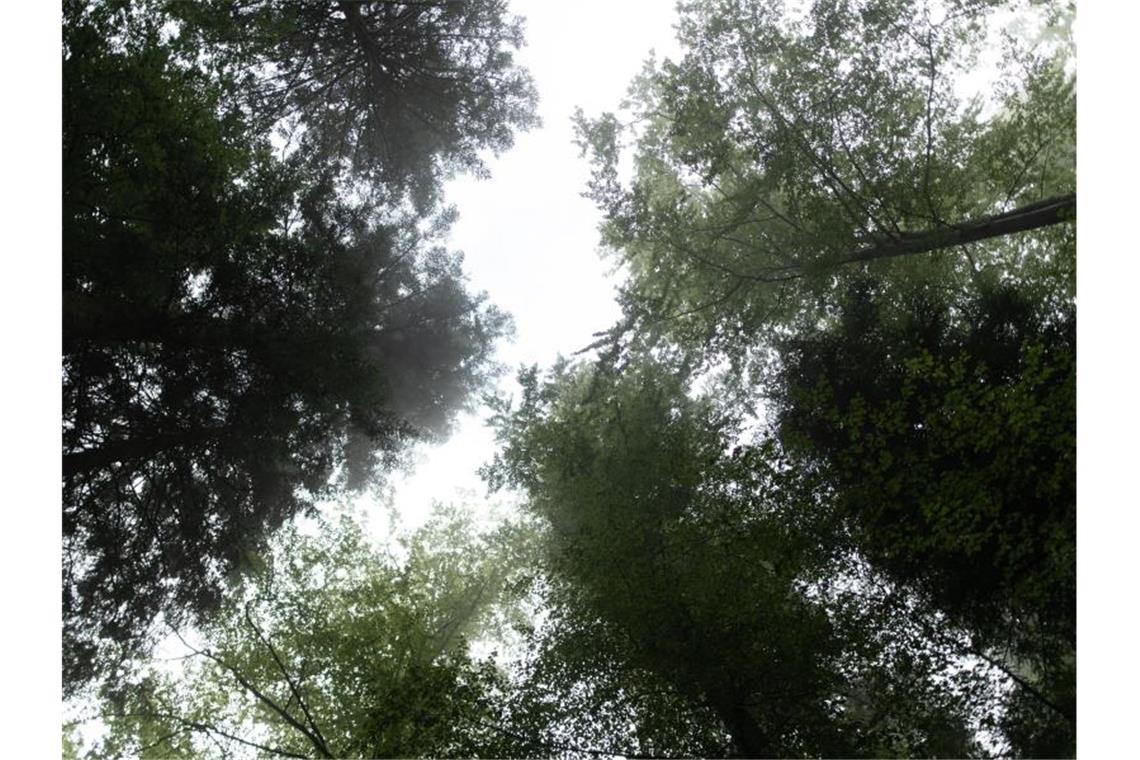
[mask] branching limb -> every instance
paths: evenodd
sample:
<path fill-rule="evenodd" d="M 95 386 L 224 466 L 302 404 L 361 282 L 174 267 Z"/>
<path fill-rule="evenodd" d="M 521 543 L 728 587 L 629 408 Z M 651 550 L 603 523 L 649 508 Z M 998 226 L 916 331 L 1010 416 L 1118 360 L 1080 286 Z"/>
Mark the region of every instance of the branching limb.
<path fill-rule="evenodd" d="M 286 681 L 293 696 L 296 700 L 305 717 L 308 724 L 316 738 L 320 740 L 318 748 L 330 757 L 334 754 L 328 749 L 328 745 L 310 711 L 302 695 L 299 685 L 292 676 L 270 641 L 261 631 L 254 621 L 250 611 L 250 604 L 247 603 L 244 610 L 245 618 L 259 640 L 265 645 Z"/>
<path fill-rule="evenodd" d="M 200 650 L 186 642 L 179 632 L 171 628 L 182 644 L 192 651 L 214 662 L 230 673 L 243 688 L 278 715 L 290 726 L 307 738 L 324 758 L 332 758 L 333 755 L 320 737 L 301 723 L 291 714 L 275 701 L 251 683 L 237 668 L 211 652 L 207 650 Z"/>

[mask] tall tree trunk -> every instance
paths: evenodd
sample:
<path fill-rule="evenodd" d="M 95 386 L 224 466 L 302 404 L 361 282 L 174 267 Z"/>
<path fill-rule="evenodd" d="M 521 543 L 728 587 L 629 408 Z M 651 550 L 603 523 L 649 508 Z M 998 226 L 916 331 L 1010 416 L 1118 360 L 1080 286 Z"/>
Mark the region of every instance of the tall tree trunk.
<path fill-rule="evenodd" d="M 756 719 L 744 706 L 743 700 L 729 695 L 725 695 L 714 699 L 713 705 L 731 735 L 738 756 L 749 758 L 769 758 L 778 756 L 772 741 Z"/>
<path fill-rule="evenodd" d="M 906 234 L 865 247 L 833 262 L 837 265 L 919 254 L 976 241 L 998 237 L 1048 226 L 1075 219 L 1076 211 L 1076 194 L 1072 193 L 1027 205 L 1011 211 L 941 228 Z"/>

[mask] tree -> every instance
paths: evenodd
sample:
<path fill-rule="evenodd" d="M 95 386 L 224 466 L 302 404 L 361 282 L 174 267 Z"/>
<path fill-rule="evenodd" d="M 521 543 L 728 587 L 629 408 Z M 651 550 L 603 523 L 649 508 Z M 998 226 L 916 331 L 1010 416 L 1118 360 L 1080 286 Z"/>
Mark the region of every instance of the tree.
<path fill-rule="evenodd" d="M 505 708 L 506 679 L 491 660 L 472 657 L 468 644 L 494 622 L 497 607 L 504 601 L 511 569 L 503 560 L 509 555 L 510 529 L 482 536 L 455 510 L 445 510 L 405 544 L 402 562 L 377 550 L 350 515 L 320 526 L 314 536 L 290 527 L 277 534 L 263 564 L 236 587 L 212 623 L 201 631 L 201 644 L 182 640 L 186 664 L 175 673 L 154 664 L 140 668 L 102 704 L 110 731 L 90 756 L 159 755 L 166 757 L 198 757 L 202 755 L 306 757 L 513 756 L 521 753 Z"/>
<path fill-rule="evenodd" d="M 523 44 L 523 22 L 507 12 L 506 0 L 454 0 L 306 2 L 212 0 L 201 3 L 162 3 L 164 11 L 182 26 L 177 46 L 192 61 L 201 49 L 210 50 L 211 64 L 224 73 L 230 97 L 266 131 L 275 124 L 297 139 L 305 159 L 327 169 L 330 165 L 353 179 L 355 188 L 391 201 L 407 192 L 421 210 L 436 200 L 440 181 L 458 171 L 486 173 L 479 151 L 501 152 L 511 146 L 515 130 L 536 125 L 536 94 L 528 73 L 514 62 L 512 52 Z"/>
<path fill-rule="evenodd" d="M 768 406 L 781 460 L 819 483 L 814 520 L 832 521 L 828 540 L 847 548 L 835 565 L 842 577 L 864 561 L 886 590 L 927 611 L 930 622 L 915 640 L 941 641 L 982 671 L 999 673 L 1014 695 L 986 719 L 1019 752 L 1071 753 L 1075 724 L 1075 194 L 1075 92 L 1070 47 L 1072 5 L 821 1 L 800 14 L 775 1 L 684 3 L 678 30 L 685 52 L 680 61 L 650 62 L 630 92 L 631 120 L 579 118 L 582 149 L 594 155 L 590 193 L 604 213 L 603 241 L 630 274 L 622 294 L 625 319 L 594 345 L 612 368 L 635 367 L 641 354 L 675 356 L 681 366 L 722 368 L 719 408 Z M 972 98 L 963 95 L 968 73 L 1000 35 L 1004 52 L 991 88 Z M 622 159 L 627 139 L 633 139 L 632 178 L 626 182 Z M 1002 29 L 1017 12 L 1028 34 Z M 959 632 L 946 640 L 939 627 Z"/>
<path fill-rule="evenodd" d="M 959 688 L 939 685 L 939 679 L 961 653 L 955 642 L 933 640 L 914 623 L 918 601 L 904 592 L 880 593 L 874 585 L 837 582 L 852 575 L 850 556 L 832 534 L 824 491 L 782 462 L 772 440 L 736 444 L 735 419 L 708 397 L 690 398 L 684 372 L 668 362 L 641 359 L 617 375 L 600 367 L 558 365 L 545 383 L 532 371 L 521 376 L 525 394 L 518 409 L 501 408 L 497 423 L 504 447 L 489 475 L 492 484 L 522 487 L 529 511 L 541 519 L 552 633 L 535 661 L 535 681 L 595 704 L 586 712 L 606 727 L 635 721 L 628 751 L 639 753 L 765 756 L 967 754 L 975 751 L 967 722 L 988 687 L 980 675 Z M 662 727 L 662 714 L 680 718 L 670 730 Z"/>
<path fill-rule="evenodd" d="M 546 747 L 561 749 L 564 757 L 595 755 L 633 757 L 721 757 L 730 750 L 732 742 L 722 722 L 708 705 L 690 698 L 660 674 L 641 665 L 635 655 L 635 645 L 625 631 L 608 620 L 602 619 L 587 606 L 582 589 L 565 578 L 543 572 L 533 591 L 543 610 L 542 619 L 526 632 L 526 648 L 517 665 L 512 708 L 530 721 L 529 735 L 538 737 Z"/>
<path fill-rule="evenodd" d="M 833 324 L 790 337 L 781 348 L 782 368 L 769 395 L 780 435 L 797 466 L 819 473 L 833 493 L 838 517 L 849 528 L 851 541 L 896 582 L 915 587 L 972 634 L 979 655 L 1023 682 L 1020 695 L 1045 715 L 1032 719 L 1057 736 L 1045 754 L 1068 754 L 1074 752 L 1076 620 L 1076 382 L 1075 311 L 1051 314 L 1022 291 L 1008 285 L 985 291 L 966 304 L 950 304 L 931 291 L 918 292 L 904 308 L 887 303 L 873 282 L 858 285 L 839 309 Z M 1012 732 L 1024 736 L 1028 730 L 1011 721 Z"/>
<path fill-rule="evenodd" d="M 215 607 L 227 576 L 259 548 L 266 533 L 342 486 L 356 487 L 393 462 L 406 440 L 445 435 L 451 419 L 493 370 L 492 343 L 508 329 L 507 318 L 465 287 L 460 257 L 438 243 L 452 216 L 446 209 L 420 214 L 400 204 L 381 207 L 344 195 L 341 180 L 303 149 L 278 159 L 252 114 L 230 105 L 231 78 L 210 72 L 211 49 L 199 47 L 198 66 L 188 65 L 186 43 L 169 41 L 169 18 L 152 5 L 67 3 L 64 10 L 63 239 L 64 356 L 63 360 L 64 672 L 68 692 L 89 681 L 114 658 L 139 651 L 158 613 L 174 624 Z"/>
<path fill-rule="evenodd" d="M 650 63 L 631 89 L 629 124 L 609 113 L 592 121 L 579 117 L 582 146 L 595 160 L 590 192 L 604 214 L 603 241 L 631 274 L 622 294 L 627 318 L 620 330 L 665 336 L 697 351 L 743 361 L 772 335 L 814 321 L 846 279 L 868 270 L 883 278 L 968 286 L 978 271 L 1023 279 L 1043 270 L 1060 298 L 1073 297 L 1072 220 L 1075 214 L 1075 98 L 1069 49 L 1055 42 L 1030 43 L 1005 33 L 1005 54 L 990 90 L 970 100 L 959 95 L 983 50 L 1001 33 L 999 3 L 962 0 L 938 5 L 899 0 L 821 1 L 797 16 L 777 0 L 683 3 L 678 31 L 685 53 L 679 62 Z M 1023 14 L 1063 40 L 1072 8 L 1027 9 Z M 633 136 L 633 179 L 626 185 L 619 170 L 624 142 Z"/>

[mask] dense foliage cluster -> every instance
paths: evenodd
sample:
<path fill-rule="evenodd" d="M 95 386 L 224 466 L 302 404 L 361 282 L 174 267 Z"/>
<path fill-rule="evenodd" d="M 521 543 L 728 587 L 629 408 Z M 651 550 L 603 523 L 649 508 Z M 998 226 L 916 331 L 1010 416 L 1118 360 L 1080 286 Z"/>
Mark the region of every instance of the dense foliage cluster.
<path fill-rule="evenodd" d="M 498 449 L 482 474 L 490 487 L 517 495 L 520 511 L 494 531 L 480 531 L 454 507 L 392 555 L 372 545 L 351 518 L 293 523 L 314 501 L 367 483 L 413 437 L 438 436 L 486 378 L 506 319 L 465 287 L 458 257 L 437 243 L 450 218 L 437 191 L 453 171 L 483 171 L 478 152 L 508 148 L 513 130 L 533 124 L 534 90 L 509 56 L 523 33 L 501 0 L 168 3 L 155 0 L 65 6 L 64 361 L 65 671 L 72 685 L 103 677 L 103 737 L 88 749 L 93 756 L 901 757 L 1070 756 L 1076 753 L 1075 87 L 1071 3 L 883 0 L 695 0 L 679 3 L 680 60 L 647 63 L 623 113 L 577 118 L 607 252 L 625 271 L 622 320 L 579 359 L 519 372 L 520 399 L 490 401 Z M 130 658 L 156 619 L 184 633 L 185 668 Z"/>
<path fill-rule="evenodd" d="M 502 729 L 507 719 L 504 678 L 491 662 L 471 658 L 465 644 L 490 622 L 487 612 L 504 591 L 508 573 L 497 548 L 504 536 L 477 536 L 461 517 L 442 515 L 404 546 L 409 555 L 402 564 L 379 552 L 349 517 L 322 523 L 315 537 L 287 527 L 275 539 L 271 550 L 240 591 L 229 597 L 201 633 L 206 644 L 181 643 L 191 661 L 177 681 L 157 667 L 139 668 L 113 690 L 108 735 L 96 750 L 99 756 L 121 757 L 125 754 L 188 757 L 253 749 L 265 754 L 298 757 L 470 756 L 487 753 L 510 754 L 518 740 Z"/>
<path fill-rule="evenodd" d="M 900 582 L 918 584 L 952 618 L 967 622 L 983 638 L 1046 671 L 1061 664 L 1076 635 L 1075 592 L 1075 316 L 1071 311 L 1054 322 L 1043 318 L 1019 290 L 1011 288 L 974 295 L 956 321 L 945 304 L 918 300 L 888 322 L 872 291 L 856 290 L 834 327 L 788 341 L 777 415 L 780 435 L 800 466 L 819 470 L 834 491 L 834 507 L 850 521 L 853 543 Z"/>
<path fill-rule="evenodd" d="M 655 690 L 680 697 L 699 715 L 705 744 L 692 745 L 699 732 L 678 738 L 640 724 L 635 752 L 712 755 L 734 752 L 748 757 L 789 756 L 969 755 L 975 748 L 969 728 L 971 700 L 994 696 L 990 685 L 979 680 L 944 690 L 938 684 L 965 651 L 961 629 L 948 626 L 946 640 L 928 641 L 917 596 L 861 563 L 840 539 L 825 482 L 782 455 L 773 440 L 737 443 L 742 434 L 710 395 L 692 398 L 679 368 L 645 360 L 616 377 L 565 367 L 540 386 L 531 375 L 523 405 L 499 421 L 506 446 L 491 473 L 527 490 L 531 508 L 547 519 L 543 565 L 552 581 L 547 603 L 565 626 L 593 625 L 598 635 L 618 643 L 606 656 L 623 659 L 622 668 L 646 671 L 661 683 Z M 561 655 L 589 661 L 599 656 L 580 643 Z M 645 698 L 635 681 L 620 684 L 625 697 Z"/>
<path fill-rule="evenodd" d="M 505 148 L 514 129 L 532 124 L 533 95 L 526 74 L 512 64 L 509 50 L 518 44 L 517 22 L 503 15 L 502 3 L 416 4 L 393 17 L 386 2 L 375 20 L 353 3 L 293 4 L 294 14 L 242 3 L 68 3 L 64 7 L 63 239 L 64 249 L 64 596 L 65 674 L 69 689 L 96 675 L 103 641 L 136 649 L 159 612 L 171 622 L 216 606 L 228 574 L 260 546 L 266 533 L 342 485 L 359 486 L 413 437 L 440 436 L 490 371 L 493 342 L 507 329 L 506 318 L 465 286 L 460 256 L 439 244 L 452 214 L 433 202 L 445 173 L 474 166 L 476 150 Z M 343 66 L 368 71 L 371 48 L 398 44 L 425 53 L 421 65 L 446 82 L 450 99 L 437 101 L 429 124 L 405 123 L 406 107 L 391 104 L 333 72 Z M 306 76 L 333 78 L 340 113 L 370 112 L 369 124 L 346 123 L 328 111 L 329 101 L 267 102 L 257 69 L 307 65 Z M 347 138 L 369 147 L 368 155 L 346 166 L 325 160 Z M 305 134 L 299 145 L 282 149 L 272 142 L 272 128 L 284 125 Z M 390 132 L 393 154 L 380 150 L 375 130 Z M 350 191 L 364 182 L 383 190 L 367 195 Z M 264 29 L 234 19 L 252 12 Z M 239 39 L 218 38 L 221 29 L 242 30 Z"/>

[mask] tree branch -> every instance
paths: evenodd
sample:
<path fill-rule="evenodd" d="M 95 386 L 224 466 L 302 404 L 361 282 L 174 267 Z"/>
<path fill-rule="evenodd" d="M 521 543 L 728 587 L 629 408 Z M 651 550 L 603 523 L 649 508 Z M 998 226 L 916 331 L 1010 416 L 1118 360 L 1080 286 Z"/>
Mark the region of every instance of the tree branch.
<path fill-rule="evenodd" d="M 186 642 L 179 632 L 172 628 L 175 634 L 188 649 L 207 658 L 221 666 L 232 674 L 241 686 L 280 716 L 289 725 L 298 731 L 307 738 L 324 758 L 332 758 L 333 756 L 321 740 L 272 699 L 258 689 L 235 667 L 208 650 L 200 650 Z"/>
<path fill-rule="evenodd" d="M 245 619 L 260 641 L 266 646 L 278 668 L 285 678 L 293 695 L 301 709 L 309 726 L 320 741 L 318 748 L 329 757 L 333 756 L 301 693 L 299 686 L 294 680 L 274 647 L 267 637 L 262 633 L 252 618 L 250 611 L 250 603 L 246 603 L 244 611 Z"/>
<path fill-rule="evenodd" d="M 981 218 L 973 221 L 925 231 L 905 234 L 896 238 L 872 244 L 829 263 L 833 265 L 871 261 L 929 252 L 981 240 L 995 238 L 1070 221 L 1075 218 L 1076 206 L 1076 192 L 1024 206 L 1014 210 Z"/>

